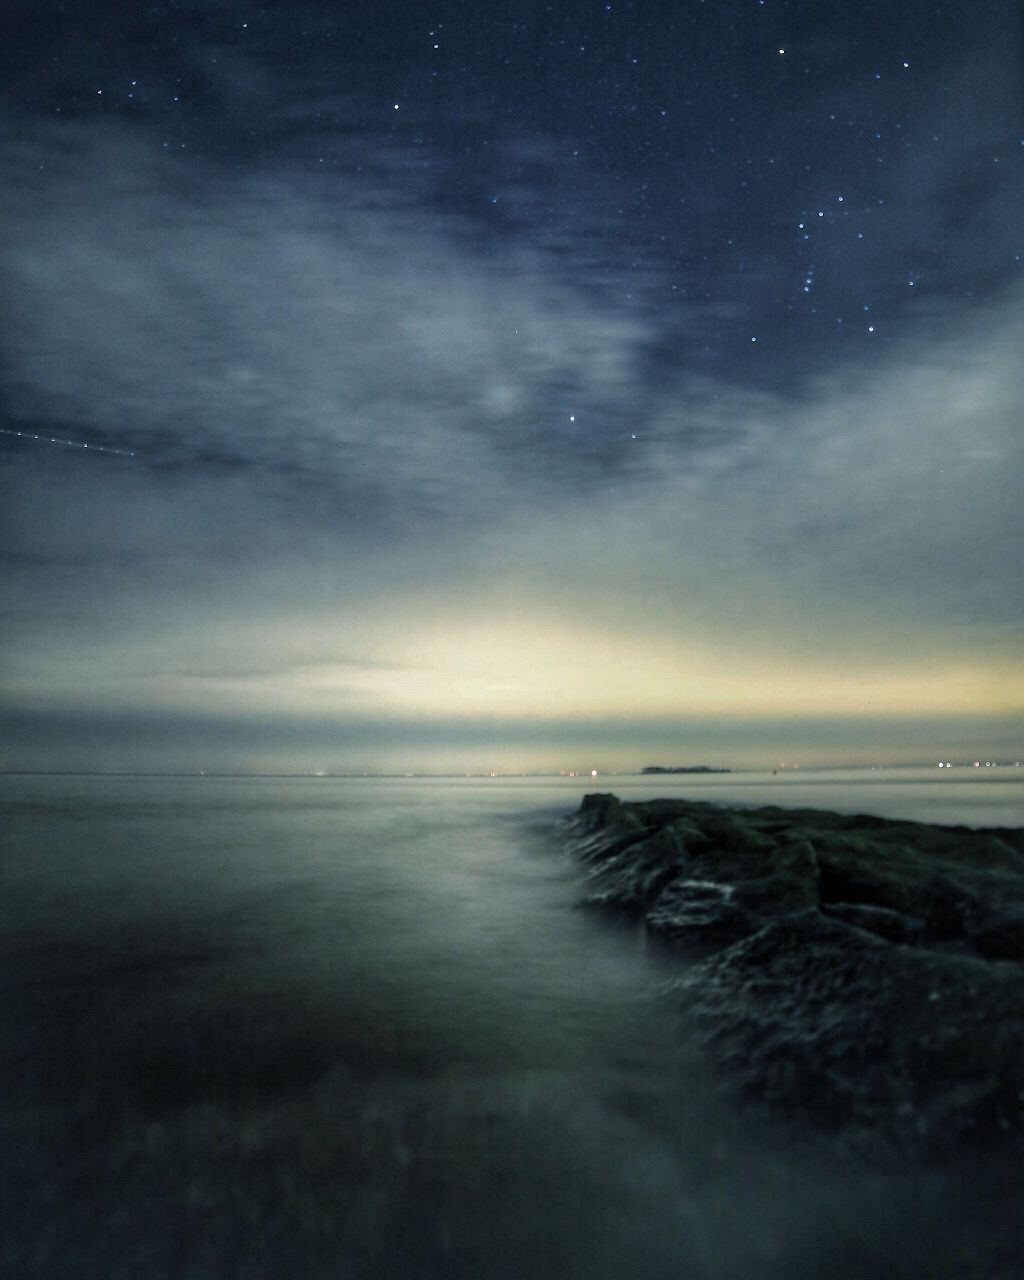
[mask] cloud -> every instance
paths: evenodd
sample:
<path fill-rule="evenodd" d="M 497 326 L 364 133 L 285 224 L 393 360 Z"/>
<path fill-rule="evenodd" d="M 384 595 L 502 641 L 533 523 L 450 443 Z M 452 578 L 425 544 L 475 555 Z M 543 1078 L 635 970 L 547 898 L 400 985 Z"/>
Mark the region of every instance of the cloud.
<path fill-rule="evenodd" d="M 1024 401 L 1018 354 L 1024 333 L 1024 298 L 1018 295 L 962 320 L 939 340 L 929 341 L 904 333 L 857 372 L 824 373 L 796 399 L 754 393 L 722 383 L 679 384 L 665 396 L 637 443 L 636 465 L 588 502 L 589 521 L 561 511 L 532 527 L 537 546 L 558 546 L 556 569 L 583 608 L 603 609 L 595 581 L 616 582 L 609 600 L 640 610 L 645 624 L 692 633 L 710 619 L 720 634 L 757 633 L 762 644 L 810 647 L 828 642 L 843 650 L 899 646 L 910 636 L 907 653 L 964 643 L 963 629 L 973 629 L 979 644 L 1023 620 L 1018 564 L 1023 551 L 1016 487 L 1024 449 L 1017 427 Z"/>
<path fill-rule="evenodd" d="M 351 176 L 322 187 L 281 171 L 229 180 L 222 171 L 160 155 L 151 137 L 88 128 L 59 131 L 47 142 L 24 147 L 8 171 L 6 273 L 18 323 L 6 341 L 13 417 L 133 450 L 142 468 L 214 473 L 246 472 L 287 503 L 303 492 L 338 519 L 386 517 L 414 527 L 421 515 L 489 513 L 525 480 L 536 483 L 553 473 L 583 484 L 605 465 L 610 419 L 626 419 L 644 404 L 642 353 L 651 331 L 639 318 L 602 306 L 522 259 L 499 263 L 474 250 L 457 218 L 427 218 L 425 210 Z"/>
<path fill-rule="evenodd" d="M 1010 703 L 1021 616 L 1019 519 L 1022 299 L 1018 293 L 914 331 L 894 322 L 862 359 L 772 392 L 665 357 L 666 322 L 657 306 L 624 304 L 616 275 L 579 281 L 525 231 L 496 254 L 456 215 L 366 177 L 314 178 L 281 164 L 238 177 L 221 167 L 165 155 L 152 135 L 77 124 L 7 146 L 3 264 L 15 321 L 4 336 L 10 418 L 134 452 L 134 458 L 33 446 L 4 437 L 5 663 L 12 700 L 41 707 L 209 714 L 483 721 L 560 716 L 567 726 L 598 717 L 831 713 L 849 718 L 875 705 L 906 718 L 934 707 L 991 714 Z"/>

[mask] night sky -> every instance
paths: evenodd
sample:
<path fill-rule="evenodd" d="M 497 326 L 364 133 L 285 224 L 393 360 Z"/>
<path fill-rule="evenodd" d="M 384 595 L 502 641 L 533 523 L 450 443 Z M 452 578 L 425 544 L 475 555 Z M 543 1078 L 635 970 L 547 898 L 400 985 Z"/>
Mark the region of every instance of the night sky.
<path fill-rule="evenodd" d="M 6 0 L 2 64 L 2 398 L 0 402 L 0 767 L 11 769 L 506 770 L 706 763 L 741 766 L 1020 758 L 1024 745 L 1021 476 L 1024 451 L 1024 67 L 1018 4 L 745 0 L 276 3 Z"/>

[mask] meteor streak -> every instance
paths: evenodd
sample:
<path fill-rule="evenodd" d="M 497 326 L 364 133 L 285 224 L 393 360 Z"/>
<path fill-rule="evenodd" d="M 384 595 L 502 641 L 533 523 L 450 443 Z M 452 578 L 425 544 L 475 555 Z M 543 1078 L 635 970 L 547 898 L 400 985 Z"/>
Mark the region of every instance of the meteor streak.
<path fill-rule="evenodd" d="M 43 434 L 7 429 L 0 429 L 0 434 L 15 436 L 22 439 L 62 446 L 131 457 L 135 456 L 134 451 L 125 450 L 55 437 L 50 437 Z"/>

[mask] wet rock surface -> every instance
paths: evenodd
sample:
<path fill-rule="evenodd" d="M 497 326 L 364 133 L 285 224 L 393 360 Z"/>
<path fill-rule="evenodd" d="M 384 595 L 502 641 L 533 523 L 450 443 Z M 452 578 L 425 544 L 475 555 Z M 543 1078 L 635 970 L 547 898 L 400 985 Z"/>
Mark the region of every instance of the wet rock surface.
<path fill-rule="evenodd" d="M 707 1051 L 727 1082 L 809 1121 L 882 1135 L 902 1146 L 937 1153 L 1002 1144 L 1024 1133 L 1024 829 L 977 830 L 783 808 L 735 809 L 677 800 L 629 803 L 601 794 L 586 796 L 572 826 L 573 850 L 588 870 L 588 903 L 642 917 L 648 932 L 681 946 L 681 975 L 670 996 L 701 1031 Z"/>

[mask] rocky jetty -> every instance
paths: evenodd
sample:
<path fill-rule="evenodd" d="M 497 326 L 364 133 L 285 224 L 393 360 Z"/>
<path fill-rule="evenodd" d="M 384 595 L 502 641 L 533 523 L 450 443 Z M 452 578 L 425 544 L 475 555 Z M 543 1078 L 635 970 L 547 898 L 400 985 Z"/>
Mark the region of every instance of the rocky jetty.
<path fill-rule="evenodd" d="M 588 902 L 637 915 L 651 933 L 681 946 L 681 975 L 670 995 L 698 1028 L 723 1080 L 813 1122 L 879 1135 L 915 1150 L 942 1153 L 1002 1143 L 1024 1132 L 1024 830 L 977 830 L 774 807 L 740 810 L 676 799 L 624 804 L 613 795 L 588 795 L 572 825 L 573 850 L 588 869 Z"/>

